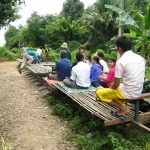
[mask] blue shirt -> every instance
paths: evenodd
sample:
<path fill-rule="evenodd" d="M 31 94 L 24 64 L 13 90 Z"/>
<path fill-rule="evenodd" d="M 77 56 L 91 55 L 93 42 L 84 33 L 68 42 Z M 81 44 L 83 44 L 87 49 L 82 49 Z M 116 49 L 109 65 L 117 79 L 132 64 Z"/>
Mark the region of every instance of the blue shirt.
<path fill-rule="evenodd" d="M 99 75 L 100 75 L 102 71 L 102 67 L 98 64 L 92 64 L 91 68 L 91 72 L 90 76 L 91 82 L 97 82 L 99 79 Z"/>
<path fill-rule="evenodd" d="M 66 59 L 68 58 L 64 58 L 56 62 L 56 64 L 57 76 L 58 80 L 63 81 L 67 76 L 69 78 L 71 75 L 71 65 L 70 60 Z"/>
<path fill-rule="evenodd" d="M 40 63 L 40 61 L 35 51 L 30 51 L 32 50 L 28 51 L 24 54 L 26 54 L 32 56 L 33 56 L 36 61 L 36 63 Z"/>
<path fill-rule="evenodd" d="M 71 54 L 69 49 L 66 50 L 67 54 L 67 57 L 70 61 L 71 63 L 71 58 L 72 60 L 71 55 Z"/>

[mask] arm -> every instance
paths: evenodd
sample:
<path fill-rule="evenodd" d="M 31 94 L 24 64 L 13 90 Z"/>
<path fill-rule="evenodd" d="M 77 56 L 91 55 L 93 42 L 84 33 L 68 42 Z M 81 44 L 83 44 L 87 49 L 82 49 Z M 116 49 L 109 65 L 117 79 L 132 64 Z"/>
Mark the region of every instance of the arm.
<path fill-rule="evenodd" d="M 73 81 L 76 81 L 76 74 L 73 68 L 71 72 L 71 77 L 69 78 Z"/>
<path fill-rule="evenodd" d="M 113 84 L 111 88 L 113 89 L 117 89 L 119 87 L 120 83 L 120 78 L 115 78 L 114 84 Z"/>
<path fill-rule="evenodd" d="M 91 82 L 94 74 L 94 67 L 92 65 L 91 70 L 90 76 Z"/>
<path fill-rule="evenodd" d="M 123 72 L 123 68 L 121 64 L 122 63 L 117 62 L 116 67 L 115 74 L 115 78 L 114 83 L 111 88 L 113 89 L 117 89 L 119 87 L 120 83 L 120 79 L 122 78 Z"/>
<path fill-rule="evenodd" d="M 34 57 L 36 61 L 36 65 L 38 63 L 40 63 L 40 61 L 36 54 L 35 53 Z"/>

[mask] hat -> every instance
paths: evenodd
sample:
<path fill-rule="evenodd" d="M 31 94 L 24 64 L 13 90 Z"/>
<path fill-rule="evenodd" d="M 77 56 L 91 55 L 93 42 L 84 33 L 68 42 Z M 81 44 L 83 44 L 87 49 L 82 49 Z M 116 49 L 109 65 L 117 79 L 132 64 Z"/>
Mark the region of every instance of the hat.
<path fill-rule="evenodd" d="M 64 43 L 60 46 L 63 48 L 68 48 L 68 47 L 67 43 Z"/>

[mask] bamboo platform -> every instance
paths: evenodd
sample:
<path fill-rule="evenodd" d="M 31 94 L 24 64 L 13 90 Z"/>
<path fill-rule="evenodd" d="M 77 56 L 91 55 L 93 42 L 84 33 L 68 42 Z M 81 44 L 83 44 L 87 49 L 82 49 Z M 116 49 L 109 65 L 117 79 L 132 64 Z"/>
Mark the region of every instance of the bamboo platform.
<path fill-rule="evenodd" d="M 33 74 L 37 74 L 41 76 L 45 76 L 51 73 L 52 73 L 52 67 L 48 66 L 45 66 L 45 64 L 33 64 L 27 67 L 29 71 L 31 71 Z"/>
<path fill-rule="evenodd" d="M 150 132 L 150 130 L 149 128 L 144 126 L 143 124 L 150 123 L 150 112 L 146 112 L 146 113 L 139 111 L 138 105 L 139 99 L 149 99 L 150 97 L 150 93 L 143 94 L 139 97 L 128 100 L 126 101 L 135 101 L 135 107 L 134 104 L 128 103 L 127 104 L 130 110 L 130 112 L 125 116 L 126 118 L 125 120 L 121 120 L 111 115 L 111 111 L 117 111 L 117 109 L 112 107 L 106 103 L 105 103 L 101 101 L 97 100 L 95 92 L 88 92 L 90 91 L 82 92 L 69 93 L 58 83 L 49 83 L 40 75 L 43 74 L 49 73 L 52 71 L 52 67 L 47 70 L 47 65 L 45 69 L 43 65 L 30 65 L 32 66 L 28 67 L 31 72 L 32 70 L 32 74 L 34 74 L 38 80 L 42 82 L 49 90 L 54 91 L 62 92 L 63 93 L 69 97 L 78 104 L 82 107 L 84 108 L 92 114 L 100 118 L 104 121 L 104 125 L 106 126 L 110 126 L 120 124 L 131 122 L 135 123 L 135 124 L 144 128 Z"/>
<path fill-rule="evenodd" d="M 128 106 L 130 108 L 130 112 L 126 115 L 126 119 L 122 121 L 111 115 L 111 111 L 116 111 L 118 110 L 112 107 L 106 103 L 103 102 L 96 99 L 96 95 L 95 92 L 87 92 L 71 93 L 67 93 L 60 85 L 56 83 L 57 84 L 50 85 L 56 87 L 58 89 L 62 92 L 64 93 L 77 103 L 88 111 L 92 113 L 94 115 L 104 120 L 104 125 L 107 126 L 115 125 L 124 123 L 133 121 L 134 119 L 135 114 L 134 110 L 134 106 L 133 105 L 129 103 Z M 140 120 L 147 121 L 142 119 L 144 119 L 144 114 L 143 112 L 139 112 L 140 114 Z M 150 120 L 150 116 L 149 117 L 149 122 Z M 150 115 L 150 113 L 148 114 Z M 145 123 L 147 123 L 146 121 Z"/>

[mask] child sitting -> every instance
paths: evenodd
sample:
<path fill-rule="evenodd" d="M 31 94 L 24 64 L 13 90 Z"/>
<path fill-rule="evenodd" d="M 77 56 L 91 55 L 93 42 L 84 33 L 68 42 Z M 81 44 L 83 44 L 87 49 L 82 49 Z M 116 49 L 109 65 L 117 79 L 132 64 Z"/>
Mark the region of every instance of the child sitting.
<path fill-rule="evenodd" d="M 102 72 L 108 75 L 107 76 L 105 79 L 101 74 L 100 79 L 100 85 L 106 88 L 111 87 L 114 82 L 115 77 L 115 73 L 116 59 L 112 58 L 110 58 L 108 63 L 110 68 L 109 72 Z"/>
<path fill-rule="evenodd" d="M 102 72 L 103 69 L 100 63 L 99 62 L 99 58 L 97 56 L 93 56 L 95 57 L 92 57 L 91 61 L 92 65 L 91 68 L 91 72 L 90 76 L 91 84 L 95 87 L 99 87 L 100 86 L 99 81 L 99 76 Z"/>

